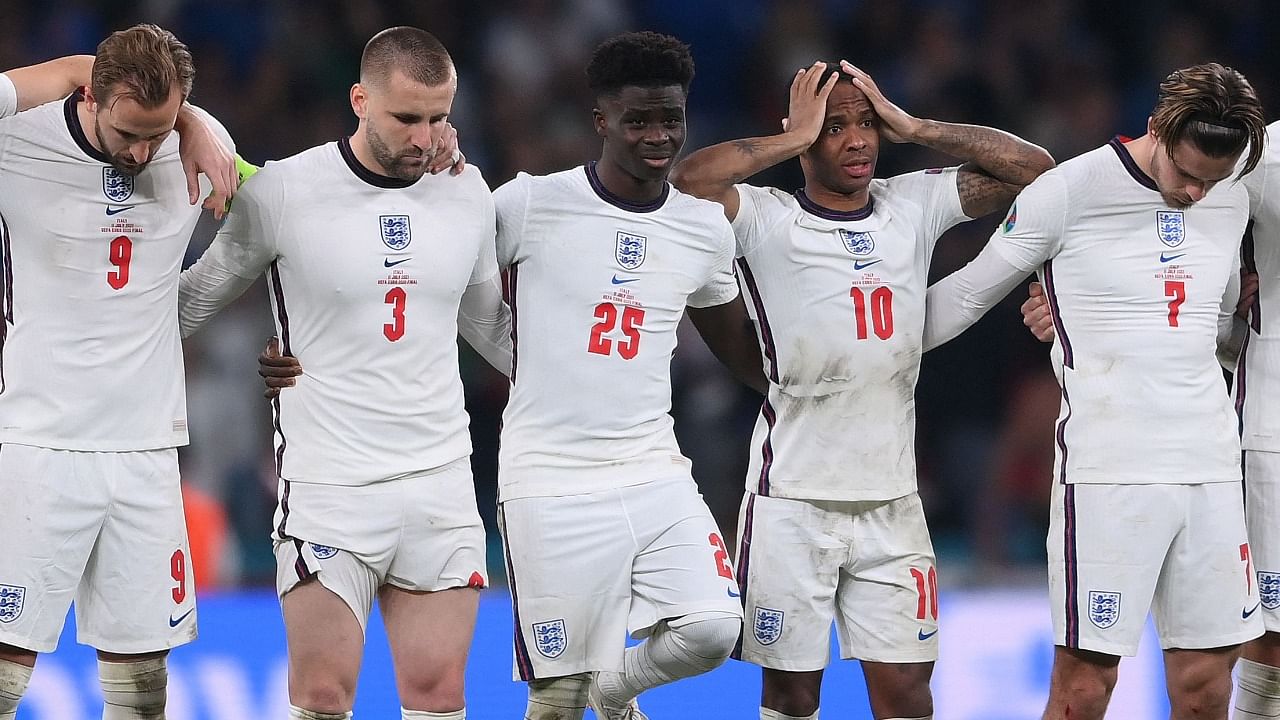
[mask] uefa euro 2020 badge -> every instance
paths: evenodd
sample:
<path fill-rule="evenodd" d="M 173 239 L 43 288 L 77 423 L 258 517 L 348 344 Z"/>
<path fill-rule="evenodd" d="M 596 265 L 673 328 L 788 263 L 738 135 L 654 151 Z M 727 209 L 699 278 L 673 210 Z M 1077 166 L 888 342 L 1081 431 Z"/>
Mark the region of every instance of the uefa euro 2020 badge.
<path fill-rule="evenodd" d="M 104 194 L 111 202 L 120 203 L 130 198 L 134 192 L 134 178 L 129 175 L 122 173 L 112 166 L 103 167 L 103 188 Z"/>
<path fill-rule="evenodd" d="M 756 640 L 762 645 L 770 645 L 774 643 L 780 638 L 784 622 L 784 615 L 783 611 L 756 606 L 753 623 L 753 633 Z"/>
<path fill-rule="evenodd" d="M 25 596 L 25 587 L 0 584 L 0 623 L 10 623 L 18 618 L 21 614 L 23 609 Z"/>
<path fill-rule="evenodd" d="M 1180 245 L 1185 240 L 1184 216 L 1182 211 L 1170 210 L 1172 211 L 1157 211 L 1156 215 L 1158 236 L 1165 245 L 1172 248 Z"/>
<path fill-rule="evenodd" d="M 618 231 L 616 237 L 615 259 L 624 270 L 635 270 L 641 266 L 646 258 L 647 237 L 623 231 Z"/>
<path fill-rule="evenodd" d="M 1089 604 L 1089 617 L 1092 623 L 1098 627 L 1104 629 L 1109 628 L 1117 622 L 1120 612 L 1121 594 L 1117 592 L 1091 591 L 1088 596 Z"/>

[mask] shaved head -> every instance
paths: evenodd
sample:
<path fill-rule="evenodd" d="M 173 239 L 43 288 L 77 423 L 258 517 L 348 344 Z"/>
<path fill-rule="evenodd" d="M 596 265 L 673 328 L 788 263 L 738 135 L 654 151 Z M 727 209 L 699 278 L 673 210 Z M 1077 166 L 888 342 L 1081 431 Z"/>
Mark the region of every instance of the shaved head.
<path fill-rule="evenodd" d="M 387 29 L 376 34 L 367 44 L 363 52 L 360 68 L 360 84 L 383 88 L 393 72 L 398 71 L 415 82 L 432 87 L 456 81 L 454 66 L 448 51 L 434 35 L 420 29 L 406 26 L 400 26 Z"/>

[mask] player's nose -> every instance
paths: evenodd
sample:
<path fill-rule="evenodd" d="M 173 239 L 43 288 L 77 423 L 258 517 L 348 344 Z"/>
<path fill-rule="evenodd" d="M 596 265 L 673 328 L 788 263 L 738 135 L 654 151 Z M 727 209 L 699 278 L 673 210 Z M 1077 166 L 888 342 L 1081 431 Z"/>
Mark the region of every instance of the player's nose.
<path fill-rule="evenodd" d="M 1198 202 L 1203 199 L 1207 193 L 1207 189 L 1202 184 L 1194 183 L 1187 186 L 1186 191 L 1192 202 Z"/>
<path fill-rule="evenodd" d="M 134 162 L 138 164 L 143 164 L 149 161 L 151 152 L 150 144 L 143 142 L 139 142 L 128 146 L 129 154 Z"/>

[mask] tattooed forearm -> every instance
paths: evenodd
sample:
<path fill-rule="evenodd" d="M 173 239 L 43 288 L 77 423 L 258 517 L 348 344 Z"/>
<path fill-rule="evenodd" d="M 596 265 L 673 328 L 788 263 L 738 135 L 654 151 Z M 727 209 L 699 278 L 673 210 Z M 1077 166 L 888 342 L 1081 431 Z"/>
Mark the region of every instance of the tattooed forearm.
<path fill-rule="evenodd" d="M 762 149 L 760 141 L 755 138 L 750 138 L 731 141 L 732 146 L 736 148 L 741 153 L 749 157 L 754 157 L 760 153 Z"/>
<path fill-rule="evenodd" d="M 976 165 L 999 181 L 1024 187 L 1054 164 L 1052 157 L 1043 149 L 1014 135 L 990 127 L 929 121 L 925 121 L 915 140 L 920 144 Z"/>

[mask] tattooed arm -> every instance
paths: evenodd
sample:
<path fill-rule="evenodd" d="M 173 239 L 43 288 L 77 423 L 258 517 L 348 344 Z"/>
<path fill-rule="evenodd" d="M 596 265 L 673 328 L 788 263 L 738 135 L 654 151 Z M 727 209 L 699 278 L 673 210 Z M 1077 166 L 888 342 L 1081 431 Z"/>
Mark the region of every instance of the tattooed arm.
<path fill-rule="evenodd" d="M 834 74 L 824 83 L 820 82 L 826 68 L 825 63 L 818 62 L 810 67 L 799 71 L 791 85 L 788 118 L 783 120 L 783 132 L 777 135 L 736 140 L 722 143 L 696 151 L 680 162 L 672 172 L 671 182 L 682 191 L 701 198 L 718 202 L 724 207 L 726 216 L 731 222 L 737 215 L 740 203 L 738 193 L 734 185 L 772 166 L 800 155 L 817 139 L 825 117 L 827 99 L 839 76 Z"/>
<path fill-rule="evenodd" d="M 909 142 L 921 145 L 965 161 L 956 178 L 963 211 L 971 218 L 980 217 L 1004 208 L 1027 185 L 1042 173 L 1055 165 L 1053 158 L 1043 148 L 1009 133 L 989 127 L 952 123 L 916 118 L 889 101 L 881 92 L 869 75 L 846 61 L 842 61 L 842 71 L 851 76 L 855 85 L 865 93 L 880 119 L 880 132 L 884 138 L 896 143 Z"/>

